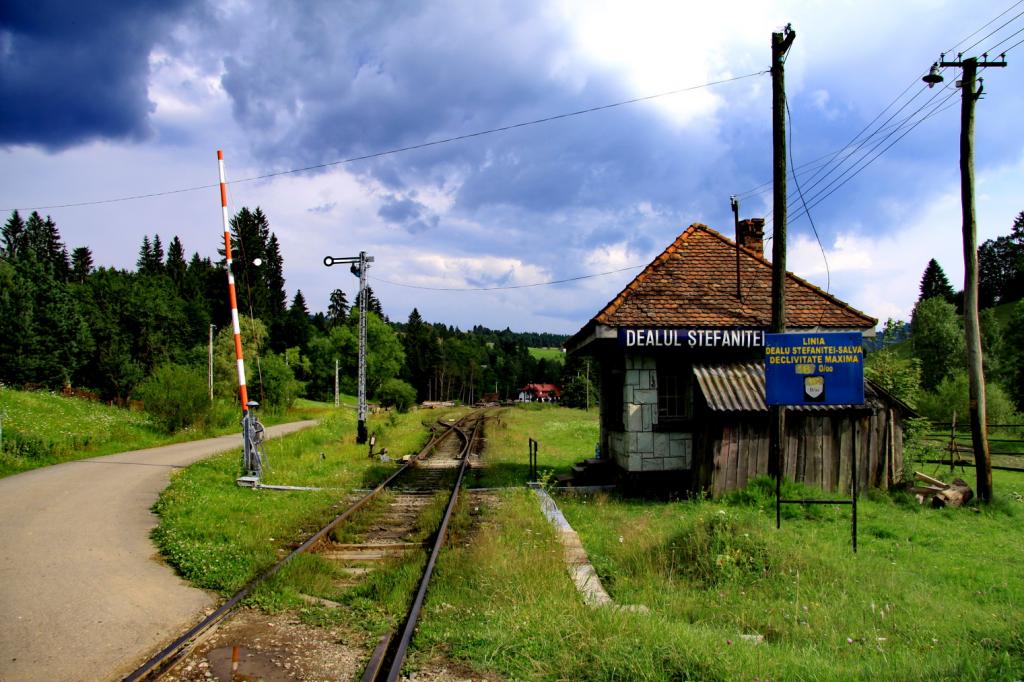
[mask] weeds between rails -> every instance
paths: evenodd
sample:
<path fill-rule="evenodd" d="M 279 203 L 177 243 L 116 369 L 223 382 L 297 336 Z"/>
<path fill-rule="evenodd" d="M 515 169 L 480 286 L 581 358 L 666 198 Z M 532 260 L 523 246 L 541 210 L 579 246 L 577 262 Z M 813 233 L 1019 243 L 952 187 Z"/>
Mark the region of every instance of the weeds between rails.
<path fill-rule="evenodd" d="M 444 428 L 439 432 L 435 432 L 428 443 L 412 458 L 371 491 L 365 495 L 315 533 L 285 557 L 266 570 L 233 595 L 219 608 L 190 629 L 126 677 L 125 682 L 158 678 L 168 671 L 200 642 L 202 638 L 227 620 L 235 609 L 261 585 L 265 583 L 298 556 L 316 547 L 341 525 L 348 521 L 384 491 L 393 488 L 398 482 L 410 477 L 408 472 L 420 470 L 420 463 L 429 458 L 455 433 L 466 439 L 465 452 L 469 452 L 469 439 L 458 426 L 462 423 L 480 419 L 478 415 L 469 415 L 458 423 L 438 423 Z"/>

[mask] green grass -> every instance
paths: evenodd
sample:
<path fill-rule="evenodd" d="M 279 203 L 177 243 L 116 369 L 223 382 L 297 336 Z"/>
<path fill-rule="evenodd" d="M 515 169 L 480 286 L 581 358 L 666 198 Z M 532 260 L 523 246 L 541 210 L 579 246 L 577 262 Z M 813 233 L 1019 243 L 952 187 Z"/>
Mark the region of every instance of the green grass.
<path fill-rule="evenodd" d="M 860 505 L 859 553 L 850 552 L 849 507 L 789 509 L 781 530 L 775 530 L 771 486 L 762 481 L 727 501 L 656 502 L 607 496 L 559 498 L 559 504 L 579 534 L 608 591 L 618 604 L 644 604 L 649 613 L 584 608 L 567 575 L 559 545 L 530 492 L 508 490 L 484 516 L 483 526 L 445 554 L 428 599 L 426 615 L 414 644 L 420 661 L 440 656 L 512 679 L 661 680 L 771 679 L 1014 680 L 1024 675 L 1024 500 L 1024 475 L 996 473 L 997 502 L 989 507 L 948 510 L 922 509 L 901 494 L 868 493 Z M 762 644 L 752 644 L 743 635 L 765 638 Z"/>
<path fill-rule="evenodd" d="M 0 387 L 0 415 L 3 419 L 3 445 L 0 454 L 0 477 L 65 461 L 160 445 L 187 439 L 187 434 L 173 439 L 160 432 L 145 413 L 125 410 L 78 398 L 67 398 L 54 393 L 39 391 L 21 391 Z"/>
<path fill-rule="evenodd" d="M 565 356 L 561 348 L 547 347 L 540 348 L 534 347 L 530 347 L 528 350 L 530 354 L 534 359 L 539 360 L 558 361 L 556 362 L 564 363 Z"/>
<path fill-rule="evenodd" d="M 184 577 L 199 586 L 229 595 L 285 554 L 290 547 L 308 537 L 348 505 L 342 501 L 352 489 L 374 485 L 394 469 L 368 458 L 366 445 L 355 444 L 355 412 L 343 410 L 323 419 L 319 426 L 265 443 L 269 466 L 263 476 L 263 483 L 324 488 L 316 492 L 255 491 L 234 485 L 241 468 L 237 453 L 230 453 L 203 460 L 174 475 L 154 507 L 161 521 L 153 536 L 163 555 Z M 400 415 L 381 414 L 370 417 L 368 428 L 378 435 L 378 446 L 387 447 L 395 457 L 417 451 L 429 435 L 421 423 L 423 412 Z M 271 604 L 279 590 L 273 586 L 269 592 L 262 590 L 260 598 Z M 274 585 L 287 584 L 283 576 Z"/>
<path fill-rule="evenodd" d="M 942 510 L 921 508 L 903 493 L 866 492 L 860 503 L 859 554 L 850 552 L 849 507 L 786 507 L 782 530 L 775 530 L 771 484 L 764 478 L 720 501 L 663 502 L 607 495 L 558 498 L 617 604 L 645 605 L 647 612 L 585 607 L 567 574 L 562 550 L 533 493 L 518 487 L 491 494 L 484 502 L 460 503 L 432 584 L 413 648 L 412 669 L 438 659 L 510 679 L 537 680 L 929 679 L 1012 680 L 1024 677 L 1024 475 L 995 472 L 996 501 L 988 507 Z M 236 455 L 202 461 L 177 474 L 156 507 L 162 523 L 154 535 L 168 559 L 194 583 L 228 594 L 338 512 L 340 493 L 276 493 L 235 488 Z M 347 639 L 369 646 L 373 636 L 394 627 L 406 607 L 424 557 L 415 552 L 375 572 L 356 588 L 338 588 L 339 569 L 316 556 L 301 556 L 249 600 L 267 610 L 291 609 L 306 623 L 339 629 Z M 525 482 L 527 437 L 541 441 L 540 468 L 561 469 L 590 452 L 597 437 L 596 414 L 552 406 L 505 409 L 487 427 L 489 471 L 482 474 L 478 486 L 515 485 Z M 353 441 L 354 414 L 344 410 L 316 428 L 270 443 L 271 482 L 351 488 L 373 484 L 389 469 L 372 463 Z M 394 454 L 416 450 L 426 437 L 425 425 L 449 412 L 422 411 L 405 415 L 374 415 L 369 427 Z M 342 604 L 332 609 L 304 604 L 302 594 L 322 597 Z M 427 534 L 444 506 L 439 497 L 421 531 Z M 358 540 L 361 526 L 339 530 L 339 540 Z M 743 636 L 765 638 L 756 645 Z"/>
<path fill-rule="evenodd" d="M 587 411 L 547 404 L 530 403 L 500 410 L 495 418 L 486 425 L 487 448 L 485 454 L 486 469 L 475 471 L 471 486 L 476 487 L 498 487 L 524 485 L 529 477 L 528 438 L 538 440 L 538 468 L 543 475 L 566 473 L 572 465 L 593 455 L 599 435 L 598 410 Z"/>
<path fill-rule="evenodd" d="M 238 432 L 240 413 L 234 404 L 223 402 L 215 404 L 205 426 L 184 429 L 174 434 L 166 434 L 144 413 L 110 406 L 100 403 L 44 391 L 24 391 L 0 387 L 0 412 L 3 441 L 0 457 L 0 477 L 64 462 Z M 335 412 L 333 405 L 300 399 L 293 408 L 286 411 L 260 413 L 261 420 L 268 425 L 305 419 L 319 419 Z"/>

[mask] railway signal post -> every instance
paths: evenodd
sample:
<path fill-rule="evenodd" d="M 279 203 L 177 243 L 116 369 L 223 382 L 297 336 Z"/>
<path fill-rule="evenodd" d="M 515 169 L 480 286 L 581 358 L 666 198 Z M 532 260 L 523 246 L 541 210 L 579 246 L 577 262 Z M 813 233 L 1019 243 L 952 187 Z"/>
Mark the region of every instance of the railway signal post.
<path fill-rule="evenodd" d="M 360 278 L 358 299 L 360 315 L 359 322 L 358 376 L 358 411 L 357 444 L 366 444 L 368 434 L 366 426 L 367 403 L 366 398 L 366 348 L 367 320 L 366 272 L 374 258 L 361 251 L 357 257 L 336 257 L 326 256 L 323 260 L 324 265 L 328 267 L 341 264 L 350 264 L 351 272 Z"/>

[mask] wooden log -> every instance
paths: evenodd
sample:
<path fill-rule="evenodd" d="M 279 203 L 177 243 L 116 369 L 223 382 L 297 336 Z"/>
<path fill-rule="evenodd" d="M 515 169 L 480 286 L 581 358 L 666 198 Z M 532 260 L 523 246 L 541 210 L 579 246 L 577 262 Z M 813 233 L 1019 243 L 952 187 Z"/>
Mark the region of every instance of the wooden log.
<path fill-rule="evenodd" d="M 973 499 L 973 490 L 960 478 L 954 480 L 953 485 L 936 494 L 932 497 L 931 504 L 932 508 L 953 507 L 958 507 Z"/>
<path fill-rule="evenodd" d="M 943 490 L 951 486 L 950 485 L 940 480 L 923 473 L 915 471 L 915 479 L 918 480 L 923 481 L 933 486 L 936 486 Z"/>
<path fill-rule="evenodd" d="M 908 493 L 919 495 L 931 496 L 944 491 L 947 488 L 941 488 L 933 486 L 911 486 L 906 489 Z"/>

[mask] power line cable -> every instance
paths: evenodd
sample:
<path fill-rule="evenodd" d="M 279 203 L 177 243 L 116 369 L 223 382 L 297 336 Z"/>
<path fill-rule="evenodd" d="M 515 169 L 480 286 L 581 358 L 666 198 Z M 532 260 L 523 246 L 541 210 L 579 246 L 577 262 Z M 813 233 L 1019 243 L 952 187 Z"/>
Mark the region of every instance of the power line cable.
<path fill-rule="evenodd" d="M 1022 11 L 1001 25 L 985 36 L 966 48 L 960 51 L 962 52 L 966 52 L 972 49 L 985 40 L 997 33 L 1011 23 L 1022 16 L 1024 16 L 1024 11 Z"/>
<path fill-rule="evenodd" d="M 995 53 L 999 46 L 1013 38 L 1023 32 L 1024 32 L 1024 27 L 1022 27 L 999 42 L 986 49 L 985 52 L 986 54 L 991 53 Z M 1000 53 L 1004 54 L 1010 50 L 1004 50 Z M 1020 41 L 1013 46 L 1014 47 L 1020 44 Z"/>
<path fill-rule="evenodd" d="M 292 169 L 268 173 L 232 181 L 228 184 L 237 185 L 286 175 L 327 168 L 431 147 L 541 124 L 638 103 L 741 80 L 766 74 L 768 69 L 743 75 L 711 81 L 702 84 L 592 107 L 484 130 L 347 158 L 339 160 Z M 89 206 L 152 198 L 219 187 L 218 183 L 205 185 L 91 201 L 57 204 L 43 206 L 0 209 L 3 212 L 17 210 L 26 211 Z"/>
<path fill-rule="evenodd" d="M 1004 55 L 1008 53 L 1013 49 L 1018 46 L 1024 43 L 1024 39 L 1016 43 L 1009 48 L 1007 48 L 1001 52 L 1004 54 Z"/>
<path fill-rule="evenodd" d="M 915 77 L 904 89 L 901 93 L 894 98 L 889 104 L 866 125 L 843 147 L 830 154 L 834 158 L 838 158 L 846 150 L 857 143 L 858 139 L 874 125 L 874 123 L 906 95 L 915 85 L 920 83 L 920 77 Z M 958 47 L 1013 10 L 1017 7 L 1024 3 L 1024 0 L 1017 0 L 1017 1 L 980 27 L 948 49 L 947 53 L 954 51 Z M 923 85 L 918 93 L 914 95 L 911 99 L 890 116 L 879 128 L 870 134 L 861 142 L 860 147 L 871 138 L 886 129 L 886 124 L 915 99 L 924 91 Z M 1024 11 L 1009 20 L 980 40 L 974 45 L 976 45 L 1001 29 L 1022 15 Z M 737 196 L 742 198 L 744 195 L 766 186 L 771 187 L 770 181 L 745 192 L 741 192 Z M 812 179 L 816 178 L 829 163 L 829 162 L 818 167 L 818 171 L 812 177 Z M 840 166 L 851 156 L 855 153 L 856 150 L 844 157 L 837 165 Z M 940 72 L 947 70 L 944 66 Z M 830 175 L 832 171 L 830 170 L 826 175 Z M 966 49 L 971 49 L 973 45 Z M 902 123 L 897 125 L 898 128 Z M 813 161 L 808 163 L 815 163 Z"/>
<path fill-rule="evenodd" d="M 812 230 L 821 252 L 826 271 L 826 284 L 825 293 L 829 295 L 831 286 L 831 278 L 830 267 L 827 255 L 806 203 L 801 187 L 795 173 L 792 173 L 793 179 L 795 184 L 806 214 L 811 224 Z M 795 163 L 793 155 L 793 125 L 791 112 L 788 103 L 788 97 L 783 96 L 788 121 L 789 147 L 790 164 L 795 168 Z M 823 307 L 821 315 L 819 318 L 818 326 L 820 326 L 828 307 Z"/>
<path fill-rule="evenodd" d="M 836 190 L 854 178 L 883 153 L 904 137 L 910 131 L 921 123 L 955 105 L 955 102 L 946 106 L 941 106 L 954 96 L 955 92 L 951 91 L 946 97 L 932 107 L 932 110 L 919 118 L 916 118 L 927 108 L 932 105 L 938 94 L 946 90 L 951 90 L 951 85 L 947 84 L 937 92 L 936 96 L 926 102 L 895 125 L 889 134 L 877 141 L 839 175 L 830 182 L 811 198 L 812 207 L 821 202 L 816 199 L 830 195 Z M 875 151 L 890 138 L 903 131 L 894 142 L 870 159 L 867 163 L 863 163 L 871 153 Z M 791 220 L 799 218 L 802 214 L 798 213 Z M 793 201 L 787 196 L 787 206 Z M 769 218 L 773 212 L 769 211 L 765 218 Z"/>
<path fill-rule="evenodd" d="M 1024 0 L 1019 0 L 985 24 L 977 29 L 948 50 L 945 52 L 950 53 L 960 45 L 979 33 L 993 23 L 1020 5 L 1024 4 Z"/>
<path fill-rule="evenodd" d="M 830 190 L 826 191 L 835 181 L 811 198 L 810 209 L 815 207 L 865 169 L 915 128 L 929 118 L 955 105 L 956 101 L 942 108 L 945 103 L 956 95 L 955 89 L 944 99 L 937 106 L 932 112 L 916 121 L 894 140 L 871 158 L 847 178 Z M 794 221 L 802 217 L 805 213 L 799 212 L 791 219 Z M 853 166 L 842 175 L 844 175 L 857 166 Z M 877 148 L 877 144 L 870 152 Z"/>
<path fill-rule="evenodd" d="M 476 292 L 519 289 L 547 286 L 600 277 L 646 267 L 646 264 L 629 266 L 604 272 L 578 276 L 564 279 L 526 284 L 488 287 L 435 287 L 410 284 L 392 281 L 377 277 L 369 277 L 375 281 L 399 287 L 432 291 L 463 292 Z"/>

